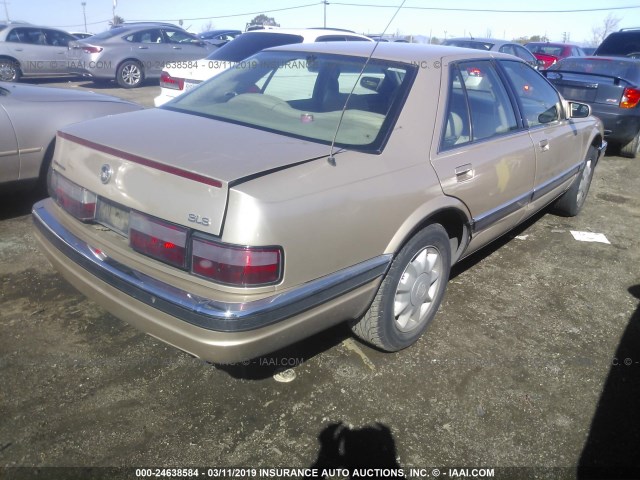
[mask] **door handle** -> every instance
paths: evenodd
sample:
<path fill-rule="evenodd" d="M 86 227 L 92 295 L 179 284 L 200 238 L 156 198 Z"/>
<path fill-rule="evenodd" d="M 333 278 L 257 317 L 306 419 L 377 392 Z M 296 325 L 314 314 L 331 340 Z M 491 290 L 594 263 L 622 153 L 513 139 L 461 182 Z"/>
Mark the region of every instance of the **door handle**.
<path fill-rule="evenodd" d="M 455 171 L 456 179 L 459 182 L 467 181 L 474 177 L 474 171 L 471 164 L 466 164 L 461 166 L 456 167 Z"/>
<path fill-rule="evenodd" d="M 540 141 L 539 144 L 541 151 L 548 151 L 549 149 L 549 141 L 546 139 L 544 139 Z"/>
<path fill-rule="evenodd" d="M 182 48 L 178 46 L 173 46 L 172 48 L 177 50 L 181 50 Z"/>
<path fill-rule="evenodd" d="M 139 46 L 138 49 L 148 49 L 148 47 L 146 46 Z"/>

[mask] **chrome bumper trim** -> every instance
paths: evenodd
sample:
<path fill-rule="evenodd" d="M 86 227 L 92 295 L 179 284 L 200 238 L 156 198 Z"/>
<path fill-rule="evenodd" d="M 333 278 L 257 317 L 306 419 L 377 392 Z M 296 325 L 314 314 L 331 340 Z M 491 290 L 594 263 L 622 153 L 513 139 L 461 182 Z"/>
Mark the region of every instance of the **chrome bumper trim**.
<path fill-rule="evenodd" d="M 32 213 L 35 225 L 45 238 L 64 255 L 101 280 L 135 299 L 181 320 L 205 329 L 223 332 L 236 332 L 252 330 L 276 323 L 318 306 L 357 288 L 385 274 L 392 260 L 392 254 L 382 255 L 310 282 L 299 287 L 258 300 L 241 303 L 223 302 L 195 295 L 157 280 L 130 268 L 100 253 L 95 253 L 91 247 L 63 227 L 47 209 L 47 203 L 52 201 L 48 199 L 34 204 Z"/>

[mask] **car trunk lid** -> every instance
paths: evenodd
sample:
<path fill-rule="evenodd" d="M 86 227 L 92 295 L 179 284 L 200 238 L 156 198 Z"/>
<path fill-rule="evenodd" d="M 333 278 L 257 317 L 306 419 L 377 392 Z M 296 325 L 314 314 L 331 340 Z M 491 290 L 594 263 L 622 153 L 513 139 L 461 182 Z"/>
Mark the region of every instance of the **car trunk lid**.
<path fill-rule="evenodd" d="M 178 224 L 217 235 L 221 234 L 229 189 L 233 184 L 300 163 L 327 155 L 327 146 L 253 129 L 247 133 L 247 127 L 186 114 L 156 109 L 116 117 L 107 117 L 67 127 L 59 133 L 53 167 L 71 181 L 95 193 L 106 202 L 138 211 Z"/>

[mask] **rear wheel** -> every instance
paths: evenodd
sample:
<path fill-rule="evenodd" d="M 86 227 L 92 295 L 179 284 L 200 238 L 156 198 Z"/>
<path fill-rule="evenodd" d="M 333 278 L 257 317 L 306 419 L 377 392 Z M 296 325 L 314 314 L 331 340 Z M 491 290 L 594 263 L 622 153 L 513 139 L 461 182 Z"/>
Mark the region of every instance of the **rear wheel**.
<path fill-rule="evenodd" d="M 621 146 L 620 151 L 620 155 L 624 157 L 631 158 L 636 158 L 640 150 L 640 130 L 636 135 L 631 141 L 626 144 Z"/>
<path fill-rule="evenodd" d="M 585 165 L 582 171 L 568 190 L 557 200 L 553 206 L 554 213 L 564 216 L 576 216 L 582 208 L 585 202 L 591 183 L 597 159 L 597 151 L 593 146 L 589 148 L 585 161 Z"/>
<path fill-rule="evenodd" d="M 144 72 L 142 66 L 139 62 L 132 60 L 127 60 L 120 65 L 117 70 L 116 77 L 117 83 L 124 88 L 135 88 L 140 86 L 144 80 Z"/>
<path fill-rule="evenodd" d="M 12 82 L 16 82 L 21 78 L 21 73 L 18 62 L 12 59 L 8 58 L 0 58 L 0 81 Z"/>
<path fill-rule="evenodd" d="M 397 351 L 412 345 L 422 334 L 435 316 L 443 297 L 449 277 L 451 258 L 450 241 L 446 231 L 440 224 L 431 224 L 420 231 L 402 248 L 394 260 L 372 304 L 367 312 L 352 328 L 355 334 L 365 341 L 387 351 Z"/>

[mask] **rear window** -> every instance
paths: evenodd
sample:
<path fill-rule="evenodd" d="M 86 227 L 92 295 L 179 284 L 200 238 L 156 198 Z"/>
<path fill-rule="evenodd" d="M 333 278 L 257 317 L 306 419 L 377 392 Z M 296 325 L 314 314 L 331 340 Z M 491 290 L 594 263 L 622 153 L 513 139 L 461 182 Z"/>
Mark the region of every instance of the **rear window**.
<path fill-rule="evenodd" d="M 595 55 L 608 56 L 606 55 L 617 56 L 632 56 L 635 58 L 640 58 L 640 30 L 636 31 L 630 32 L 615 32 L 609 35 L 596 50 Z"/>
<path fill-rule="evenodd" d="M 584 57 L 574 58 L 563 59 L 548 70 L 553 71 L 561 70 L 569 72 L 584 73 L 594 75 L 599 75 L 619 77 L 636 83 L 640 83 L 640 63 L 632 61 L 611 59 L 583 58 Z"/>
<path fill-rule="evenodd" d="M 528 44 L 524 46 L 526 46 L 530 51 L 534 53 L 550 55 L 555 56 L 559 56 L 563 54 L 564 47 L 547 44 Z"/>
<path fill-rule="evenodd" d="M 270 33 L 256 33 L 248 32 L 241 35 L 210 54 L 206 59 L 230 62 L 238 62 L 264 49 L 284 45 L 294 44 L 303 42 L 303 37 L 299 35 Z"/>
<path fill-rule="evenodd" d="M 127 29 L 123 27 L 116 27 L 111 29 L 92 36 L 90 41 L 99 40 L 104 40 L 112 38 L 118 35 L 126 33 Z"/>
<path fill-rule="evenodd" d="M 329 145 L 335 137 L 336 145 L 368 152 L 377 152 L 382 148 L 390 132 L 416 73 L 414 66 L 383 60 L 301 52 L 261 52 L 242 62 L 238 68 L 228 69 L 192 90 L 167 103 L 163 108 L 234 123 L 291 137 L 304 139 Z"/>
<path fill-rule="evenodd" d="M 442 43 L 444 44 L 442 45 L 470 48 L 478 50 L 483 50 L 490 51 L 494 44 L 487 42 L 483 42 L 468 40 L 448 40 Z"/>

